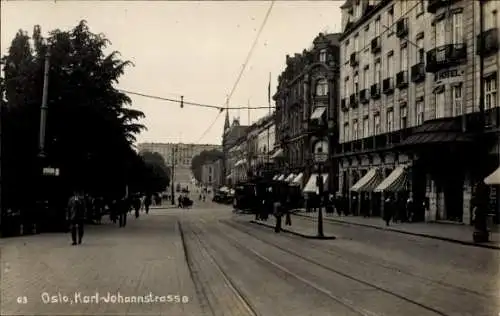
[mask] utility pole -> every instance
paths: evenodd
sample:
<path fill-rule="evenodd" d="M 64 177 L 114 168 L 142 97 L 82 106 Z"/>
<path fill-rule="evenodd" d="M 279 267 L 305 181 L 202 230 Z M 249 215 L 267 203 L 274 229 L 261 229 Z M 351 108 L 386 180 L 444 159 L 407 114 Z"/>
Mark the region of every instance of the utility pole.
<path fill-rule="evenodd" d="M 175 164 L 175 154 L 177 150 L 177 145 L 174 145 L 172 149 L 171 168 L 171 204 L 174 205 L 175 205 L 175 198 L 174 193 L 175 195 L 174 182 Z"/>
<path fill-rule="evenodd" d="M 4 90 L 2 89 L 0 92 L 0 237 L 3 230 L 3 218 L 4 214 L 3 210 L 2 197 L 3 193 L 2 188 L 2 158 L 2 131 L 3 117 L 2 113 L 3 107 Z"/>
<path fill-rule="evenodd" d="M 46 127 L 48 107 L 47 105 L 48 99 L 48 91 L 50 63 L 50 52 L 47 47 L 47 51 L 45 55 L 44 72 L 43 93 L 42 97 L 42 101 L 40 114 L 40 119 L 39 142 L 39 156 L 44 159 L 46 155 L 45 152 L 45 141 Z"/>

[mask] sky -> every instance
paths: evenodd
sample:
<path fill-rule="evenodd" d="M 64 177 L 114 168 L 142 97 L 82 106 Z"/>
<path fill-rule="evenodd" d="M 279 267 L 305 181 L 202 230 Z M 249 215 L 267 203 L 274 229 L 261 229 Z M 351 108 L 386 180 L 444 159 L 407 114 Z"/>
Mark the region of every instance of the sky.
<path fill-rule="evenodd" d="M 235 83 L 270 5 L 270 1 L 117 1 L 1 1 L 1 51 L 4 56 L 17 30 L 22 29 L 31 34 L 34 25 L 39 24 L 44 35 L 53 29 L 70 30 L 82 19 L 86 20 L 92 32 L 104 34 L 111 42 L 108 52 L 119 51 L 122 58 L 133 62 L 135 66 L 127 69 L 116 88 L 165 98 L 178 99 L 182 95 L 186 101 L 223 106 Z M 340 32 L 340 6 L 344 1 L 290 1 L 275 1 L 269 17 L 241 79 L 229 101 L 229 107 L 253 106 L 260 107 L 268 105 L 267 87 L 271 73 L 271 95 L 275 93 L 278 75 L 285 69 L 286 54 L 292 55 L 310 47 L 314 38 L 321 32 L 327 33 Z M 138 136 L 138 142 L 172 142 L 220 144 L 225 114 L 213 109 L 185 106 L 182 110 L 178 104 L 131 95 L 133 108 L 143 111 L 147 117 L 141 121 L 148 128 Z M 238 116 L 242 125 L 254 122 L 268 113 L 268 109 L 250 110 L 229 110 L 230 120 Z"/>

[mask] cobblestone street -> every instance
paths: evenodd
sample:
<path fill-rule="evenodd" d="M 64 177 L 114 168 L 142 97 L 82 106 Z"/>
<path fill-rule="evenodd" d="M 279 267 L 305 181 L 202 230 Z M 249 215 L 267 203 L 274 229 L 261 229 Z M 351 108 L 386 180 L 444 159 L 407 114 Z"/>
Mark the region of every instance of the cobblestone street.
<path fill-rule="evenodd" d="M 158 208 L 136 220 L 130 216 L 127 227 L 121 228 L 108 224 L 88 227 L 82 246 L 71 246 L 68 234 L 45 234 L 0 240 L 2 273 L 1 296 L 1 315 L 78 315 L 269 315 L 436 315 L 498 315 L 500 295 L 498 286 L 500 251 L 480 248 L 364 227 L 325 223 L 325 232 L 336 236 L 336 240 L 311 240 L 288 234 L 276 234 L 269 228 L 250 223 L 251 216 L 233 214 L 229 207 L 206 203 L 190 210 Z M 292 229 L 311 230 L 314 225 L 311 220 L 293 216 Z M 68 302 L 46 304 L 46 300 L 64 300 L 66 294 Z"/>

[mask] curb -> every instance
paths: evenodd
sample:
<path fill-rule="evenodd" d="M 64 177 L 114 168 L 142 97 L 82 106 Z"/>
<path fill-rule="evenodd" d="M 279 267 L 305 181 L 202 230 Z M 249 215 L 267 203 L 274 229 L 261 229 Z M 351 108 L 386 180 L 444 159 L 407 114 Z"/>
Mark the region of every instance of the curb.
<path fill-rule="evenodd" d="M 298 236 L 304 238 L 308 239 L 325 240 L 334 240 L 337 238 L 334 236 L 328 236 L 320 237 L 312 235 L 308 235 L 296 232 L 286 229 L 282 228 L 281 230 L 286 233 L 287 233 Z M 256 220 L 250 220 L 250 223 L 266 227 L 274 229 L 274 226 L 272 225 L 267 224 L 255 221 Z"/>
<path fill-rule="evenodd" d="M 349 222 L 345 221 L 328 218 L 324 219 L 334 224 L 341 223 L 339 224 L 358 226 L 366 227 L 379 230 L 395 232 L 397 233 L 416 236 L 432 239 L 450 242 L 453 243 L 481 248 L 500 250 L 500 246 L 493 245 L 489 244 L 483 244 L 460 240 L 444 237 L 431 235 L 429 234 L 412 232 L 404 231 L 392 228 L 381 227 L 373 225 L 358 223 Z M 307 218 L 312 218 L 309 216 L 295 213 L 296 216 Z"/>

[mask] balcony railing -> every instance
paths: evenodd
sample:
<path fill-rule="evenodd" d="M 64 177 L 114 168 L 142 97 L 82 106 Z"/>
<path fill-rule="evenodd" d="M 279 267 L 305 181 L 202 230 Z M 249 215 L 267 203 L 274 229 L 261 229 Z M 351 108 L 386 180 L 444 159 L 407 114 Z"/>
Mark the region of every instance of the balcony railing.
<path fill-rule="evenodd" d="M 411 81 L 415 83 L 421 82 L 425 80 L 425 64 L 423 63 L 419 63 L 414 65 L 411 67 Z"/>
<path fill-rule="evenodd" d="M 371 40 L 371 52 L 373 53 L 377 53 L 381 51 L 381 41 L 380 36 L 378 36 Z"/>
<path fill-rule="evenodd" d="M 396 85 L 398 89 L 402 89 L 407 87 L 408 85 L 408 72 L 407 70 L 403 70 L 403 71 L 398 72 L 396 76 Z"/>
<path fill-rule="evenodd" d="M 390 94 L 394 92 L 394 82 L 393 78 L 387 78 L 383 80 L 383 85 L 382 89 L 384 94 Z"/>
<path fill-rule="evenodd" d="M 355 52 L 350 55 L 350 66 L 354 67 L 358 65 L 359 63 L 358 57 L 358 53 L 356 52 Z"/>
<path fill-rule="evenodd" d="M 350 107 L 355 108 L 358 106 L 358 98 L 357 94 L 351 94 L 349 99 L 349 103 Z"/>
<path fill-rule="evenodd" d="M 343 112 L 347 112 L 349 110 L 349 106 L 346 98 L 345 98 L 341 100 L 341 109 Z"/>
<path fill-rule="evenodd" d="M 427 12 L 435 14 L 434 13 L 440 8 L 445 8 L 456 2 L 460 1 L 458 0 L 429 0 L 427 8 Z"/>
<path fill-rule="evenodd" d="M 401 19 L 397 21 L 396 28 L 396 34 L 398 38 L 403 38 L 407 36 L 408 34 L 408 19 L 406 18 L 401 18 Z"/>
<path fill-rule="evenodd" d="M 378 83 L 376 83 L 371 86 L 370 91 L 371 98 L 375 100 L 380 98 L 381 97 L 380 84 Z"/>
<path fill-rule="evenodd" d="M 369 94 L 369 90 L 368 89 L 364 89 L 360 91 L 360 93 L 359 100 L 360 98 L 360 103 L 365 104 L 369 103 L 370 98 Z"/>
<path fill-rule="evenodd" d="M 427 53 L 427 60 L 426 71 L 434 73 L 440 70 L 466 62 L 467 58 L 466 44 L 448 44 L 446 45 L 440 46 L 430 50 Z"/>
<path fill-rule="evenodd" d="M 499 35 L 498 28 L 493 28 L 483 32 L 482 34 L 477 36 L 477 55 L 482 55 L 486 57 L 491 55 L 497 53 L 499 49 Z M 482 49 L 482 53 L 481 50 L 481 39 L 485 40 L 484 41 L 484 46 Z"/>

